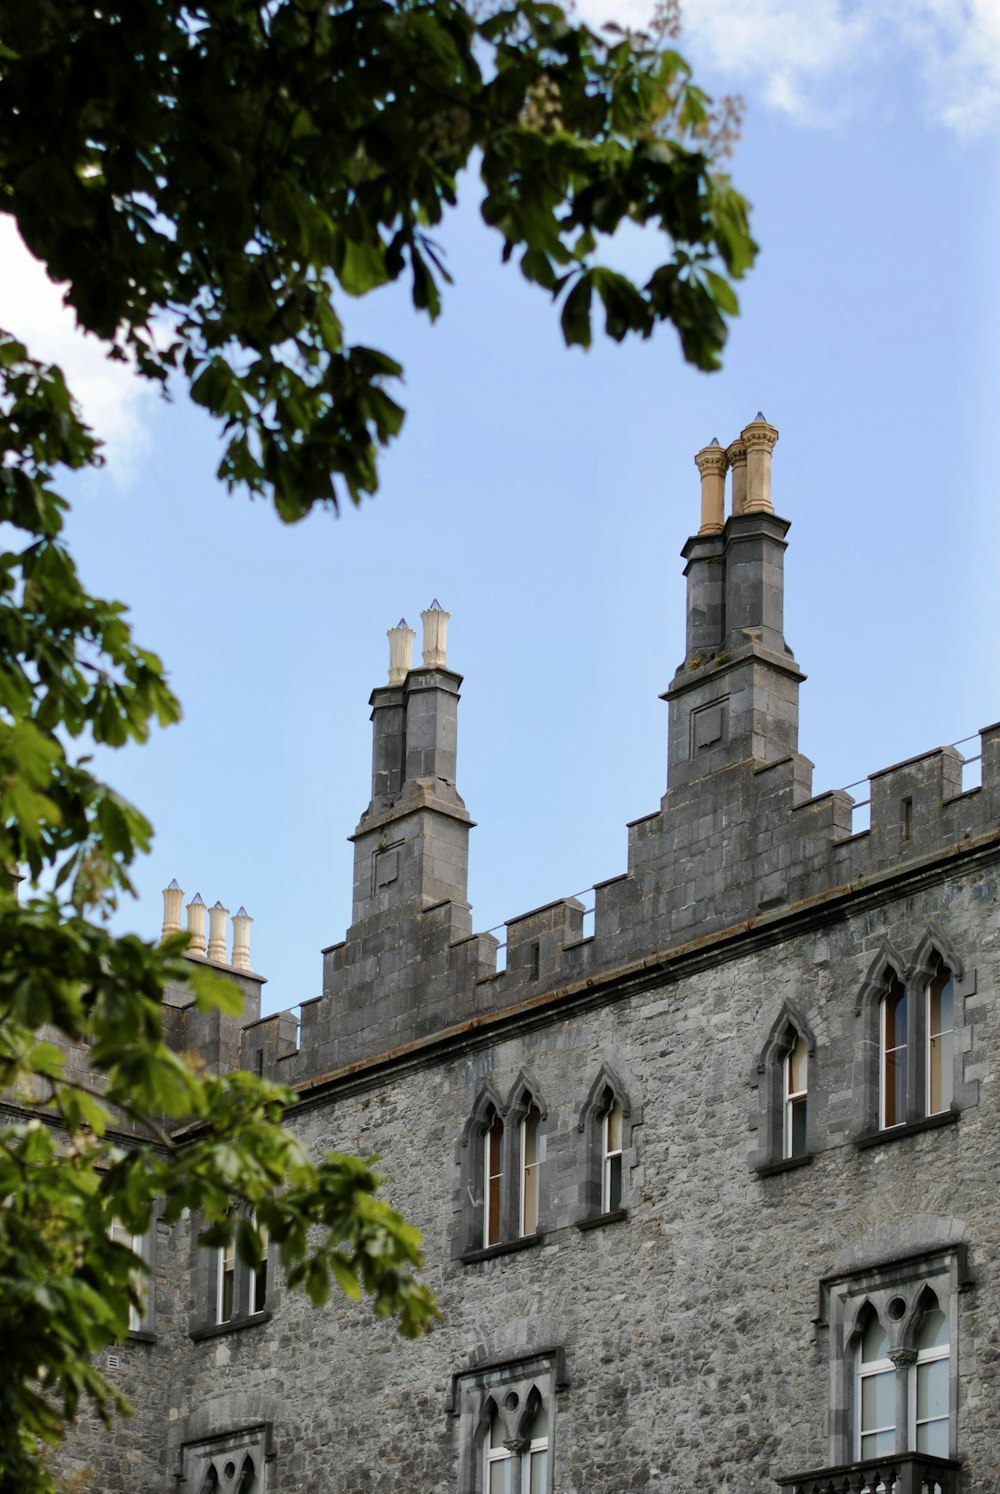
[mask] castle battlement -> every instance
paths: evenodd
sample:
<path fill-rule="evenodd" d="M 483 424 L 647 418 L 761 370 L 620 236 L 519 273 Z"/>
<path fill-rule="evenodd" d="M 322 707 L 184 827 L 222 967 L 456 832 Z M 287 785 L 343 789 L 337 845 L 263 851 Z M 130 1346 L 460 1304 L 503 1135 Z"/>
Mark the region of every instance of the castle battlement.
<path fill-rule="evenodd" d="M 870 775 L 870 827 L 853 831 L 854 798 L 843 789 L 812 795 L 812 763 L 798 751 L 798 689 L 805 678 L 784 638 L 783 569 L 789 523 L 773 512 L 770 463 L 779 432 L 760 415 L 726 449 L 714 441 L 695 456 L 702 485 L 701 525 L 682 550 L 687 581 L 686 653 L 663 697 L 669 708 L 667 789 L 657 810 L 629 824 L 627 869 L 594 887 L 594 933 L 584 936 L 585 905 L 577 896 L 559 899 L 506 921 L 506 965 L 498 970 L 499 942 L 492 933 L 474 933 L 467 891 L 469 815 L 456 787 L 458 701 L 462 680 L 447 666 L 447 614 L 436 602 L 423 613 L 423 664 L 412 666 L 413 632 L 403 620 L 389 632 L 389 681 L 371 694 L 373 737 L 372 797 L 354 833 L 355 866 L 352 921 L 345 938 L 323 951 L 323 994 L 303 1004 L 298 1037 L 289 1012 L 256 1021 L 244 1029 L 242 1063 L 299 1082 L 369 1060 L 554 993 L 602 984 L 624 968 L 653 958 L 668 965 L 672 952 L 809 910 L 967 856 L 997 836 L 1000 822 L 1000 723 L 981 731 L 982 786 L 962 791 L 963 756 L 953 747 L 939 747 Z"/>

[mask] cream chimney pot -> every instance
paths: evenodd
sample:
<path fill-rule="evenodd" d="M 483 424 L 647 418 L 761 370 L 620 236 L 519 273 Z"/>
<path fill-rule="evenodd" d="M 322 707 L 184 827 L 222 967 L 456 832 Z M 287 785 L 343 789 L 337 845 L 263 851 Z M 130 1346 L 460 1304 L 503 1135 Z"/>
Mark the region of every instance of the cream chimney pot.
<path fill-rule="evenodd" d="M 209 909 L 209 937 L 207 955 L 208 959 L 215 962 L 225 964 L 227 954 L 226 939 L 229 910 L 222 905 L 220 900 Z"/>
<path fill-rule="evenodd" d="M 245 907 L 241 906 L 233 917 L 232 967 L 242 970 L 251 970 L 250 955 L 250 930 L 253 920 L 246 912 Z"/>
<path fill-rule="evenodd" d="M 161 934 L 161 938 L 165 938 L 172 934 L 180 932 L 180 917 L 183 898 L 183 890 L 174 878 L 163 891 L 163 920 Z"/>
<path fill-rule="evenodd" d="M 732 474 L 732 515 L 738 515 L 746 511 L 747 491 L 747 450 L 741 439 L 736 439 L 727 447 L 726 454 Z"/>
<path fill-rule="evenodd" d="M 758 412 L 756 419 L 741 431 L 741 439 L 747 448 L 747 492 L 745 512 L 773 512 L 771 497 L 771 471 L 772 453 L 779 436 L 778 430 L 765 419 L 762 412 Z"/>
<path fill-rule="evenodd" d="M 187 917 L 189 940 L 189 950 L 194 953 L 204 955 L 206 951 L 206 940 L 205 936 L 206 920 L 206 908 L 200 893 L 196 893 L 191 901 L 187 906 Z"/>
<path fill-rule="evenodd" d="M 404 617 L 397 625 L 387 631 L 390 649 L 388 683 L 391 687 L 403 683 L 412 666 L 412 650 L 415 637 L 415 632 L 408 625 Z"/>
<path fill-rule="evenodd" d="M 421 613 L 423 628 L 423 666 L 427 668 L 436 667 L 444 668 L 447 664 L 446 653 L 447 627 L 451 615 L 434 599 L 427 610 Z"/>
<path fill-rule="evenodd" d="M 712 442 L 695 455 L 694 460 L 701 475 L 701 519 L 699 533 L 704 535 L 722 533 L 724 522 L 725 476 L 727 465 L 727 455 L 714 437 Z"/>

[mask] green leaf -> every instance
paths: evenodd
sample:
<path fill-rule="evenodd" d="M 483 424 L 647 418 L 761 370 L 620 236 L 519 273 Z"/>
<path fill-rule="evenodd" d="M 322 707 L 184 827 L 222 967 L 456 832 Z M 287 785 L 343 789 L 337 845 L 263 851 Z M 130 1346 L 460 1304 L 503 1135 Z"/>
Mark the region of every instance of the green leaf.
<path fill-rule="evenodd" d="M 588 349 L 591 343 L 590 309 L 593 285 L 591 273 L 585 272 L 579 278 L 566 297 L 561 314 L 561 324 L 564 340 L 568 346 L 578 345 Z"/>

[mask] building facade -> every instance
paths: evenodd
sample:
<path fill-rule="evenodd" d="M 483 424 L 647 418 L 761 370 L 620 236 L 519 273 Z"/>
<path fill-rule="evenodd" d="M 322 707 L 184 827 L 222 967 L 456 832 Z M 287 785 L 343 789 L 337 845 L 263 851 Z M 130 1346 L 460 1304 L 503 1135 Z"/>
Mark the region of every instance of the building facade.
<path fill-rule="evenodd" d="M 963 756 L 944 747 L 871 776 L 869 828 L 855 832 L 849 794 L 812 795 L 810 762 L 797 750 L 799 668 L 784 638 L 783 571 L 788 524 L 773 511 L 770 477 L 776 430 L 761 415 L 732 444 L 701 450 L 702 525 L 686 545 L 687 623 L 684 657 L 669 687 L 668 787 L 657 810 L 629 827 L 628 871 L 596 887 L 592 933 L 581 901 L 564 898 L 508 922 L 502 970 L 494 936 L 474 933 L 466 891 L 469 819 L 455 776 L 459 678 L 446 661 L 446 615 L 435 604 L 424 614 L 423 663 L 413 666 L 411 630 L 391 629 L 389 682 L 374 691 L 372 795 L 356 829 L 353 917 L 345 939 L 323 952 L 323 994 L 300 1012 L 259 1019 L 259 981 L 249 968 L 245 924 L 227 962 L 222 910 L 189 909 L 193 956 L 230 969 L 247 994 L 244 1020 L 196 1015 L 182 990 L 167 996 L 173 1040 L 223 1068 L 238 1064 L 295 1083 L 301 1096 L 292 1122 L 310 1147 L 380 1154 L 390 1200 L 421 1230 L 442 1326 L 411 1344 L 346 1300 L 317 1311 L 270 1275 L 198 1246 L 196 1221 L 157 1225 L 142 1244 L 153 1269 L 146 1315 L 106 1365 L 136 1407 L 110 1434 L 83 1422 L 65 1450 L 64 1467 L 93 1491 L 182 1490 L 186 1494 L 623 1494 L 630 1492 L 993 1494 L 1000 1486 L 1000 1111 L 997 1098 L 1000 814 L 1000 725 L 981 733 L 981 784 L 963 789 Z M 175 924 L 183 894 L 169 888 L 166 927 Z"/>

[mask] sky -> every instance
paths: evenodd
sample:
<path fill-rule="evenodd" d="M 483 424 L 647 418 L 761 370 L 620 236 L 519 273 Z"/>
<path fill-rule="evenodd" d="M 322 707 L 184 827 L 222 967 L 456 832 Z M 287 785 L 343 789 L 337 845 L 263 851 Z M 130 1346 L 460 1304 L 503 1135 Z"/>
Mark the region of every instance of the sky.
<path fill-rule="evenodd" d="M 760 409 L 781 432 L 772 468 L 775 509 L 792 523 L 786 560 L 786 637 L 808 679 L 801 692 L 800 748 L 815 764 L 814 791 L 846 786 L 896 761 L 966 737 L 1000 718 L 1000 661 L 996 620 L 1000 382 L 1000 0 L 686 0 L 681 48 L 713 95 L 740 93 L 747 109 L 731 175 L 751 203 L 760 259 L 744 285 L 722 372 L 706 376 L 684 364 L 672 329 L 634 345 L 565 350 L 549 298 L 500 261 L 500 241 L 481 224 L 474 179 L 439 234 L 455 281 L 432 328 L 394 287 L 349 307 L 348 335 L 387 350 L 405 364 L 406 427 L 383 461 L 381 492 L 361 508 L 284 527 L 265 504 L 226 493 L 213 478 L 221 447 L 211 423 L 182 396 L 167 405 L 76 334 L 53 288 L 0 219 L 0 323 L 61 364 L 107 446 L 108 466 L 65 487 L 73 505 L 68 534 L 86 585 L 129 604 L 137 639 L 163 656 L 185 718 L 143 747 L 100 755 L 98 770 L 154 821 L 155 848 L 134 871 L 139 897 L 119 910 L 117 927 L 157 936 L 167 882 L 253 915 L 252 964 L 266 979 L 264 1010 L 279 1010 L 320 993 L 322 947 L 341 939 L 350 921 L 352 832 L 370 794 L 369 692 L 387 676 L 387 629 L 438 600 L 450 612 L 449 665 L 464 675 L 457 783 L 472 816 L 470 894 L 477 931 L 626 870 L 626 822 L 656 809 L 665 786 L 666 708 L 659 698 L 684 655 L 683 543 L 699 522 L 699 481 L 692 455 L 715 436 L 726 446 Z M 658 263 L 656 238 L 631 232 L 611 246 L 615 266 L 640 277 Z M 585 20 L 643 24 L 643 0 L 579 0 Z"/>

